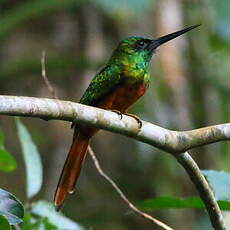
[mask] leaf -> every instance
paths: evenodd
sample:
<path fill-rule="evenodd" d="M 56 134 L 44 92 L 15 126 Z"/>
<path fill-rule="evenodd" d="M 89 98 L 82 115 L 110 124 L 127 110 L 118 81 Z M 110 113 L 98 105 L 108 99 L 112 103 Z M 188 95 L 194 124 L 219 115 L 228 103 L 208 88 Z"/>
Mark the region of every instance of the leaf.
<path fill-rule="evenodd" d="M 9 230 L 11 230 L 11 227 L 9 223 L 5 217 L 0 215 L 0 229 Z"/>
<path fill-rule="evenodd" d="M 11 225 L 15 225 L 21 223 L 24 215 L 24 209 L 20 201 L 14 196 L 10 193 L 2 189 L 0 189 L 0 215 L 3 215 L 8 221 Z"/>
<path fill-rule="evenodd" d="M 48 220 L 47 218 L 43 218 L 40 224 L 39 229 L 40 230 L 53 230 L 57 229 L 56 226 L 52 225 Z"/>
<path fill-rule="evenodd" d="M 5 172 L 9 172 L 15 170 L 17 166 L 16 162 L 13 157 L 9 152 L 5 150 L 4 143 L 4 137 L 2 132 L 0 130 L 0 170 Z"/>
<path fill-rule="evenodd" d="M 0 170 L 6 172 L 10 172 L 16 169 L 17 165 L 16 162 L 10 153 L 4 150 L 0 149 Z"/>
<path fill-rule="evenodd" d="M 206 170 L 202 170 L 203 175 L 205 176 L 209 184 L 212 188 L 214 192 L 215 196 L 216 199 L 219 205 L 221 210 L 230 210 L 230 173 L 222 172 L 224 171 Z M 204 208 L 204 205 L 202 201 L 199 197 L 177 198 L 165 196 L 164 196 L 159 197 L 154 199 L 150 199 L 142 201 L 139 205 L 140 208 L 142 208 L 150 210 L 164 208 Z"/>
<path fill-rule="evenodd" d="M 154 199 L 150 199 L 144 200 L 143 201 L 139 203 L 138 207 L 149 211 L 157 209 L 168 208 L 200 208 L 198 209 L 204 208 L 204 205 L 201 199 L 198 197 L 178 198 L 166 196 L 161 196 Z M 222 200 L 219 200 L 218 202 L 218 206 L 219 204 L 221 210 L 230 210 L 230 202 Z"/>
<path fill-rule="evenodd" d="M 32 205 L 32 209 L 31 211 L 32 213 L 41 217 L 47 217 L 48 221 L 55 226 L 57 226 L 59 230 L 82 230 L 84 229 L 78 224 L 74 222 L 60 213 L 55 211 L 53 204 L 45 201 L 39 201 L 33 204 Z M 64 225 L 64 229 L 63 227 Z"/>
<path fill-rule="evenodd" d="M 215 197 L 218 200 L 225 200 L 230 201 L 230 173 L 222 172 L 224 171 L 206 170 L 202 170 L 203 175 L 205 176 L 208 182 L 214 191 Z"/>
<path fill-rule="evenodd" d="M 31 214 L 27 212 L 26 212 L 23 218 L 23 223 L 21 227 L 21 230 L 32 230 L 32 229 L 34 230 L 33 225 L 35 221 Z"/>
<path fill-rule="evenodd" d="M 48 218 L 34 217 L 30 214 L 32 213 L 26 213 L 26 214 L 23 219 L 23 225 L 21 226 L 21 230 L 53 230 L 57 229 L 57 227 L 51 224 L 48 220 Z"/>
<path fill-rule="evenodd" d="M 204 208 L 204 205 L 202 201 L 199 197 L 194 197 L 180 198 L 165 196 L 161 196 L 153 199 L 148 199 L 141 201 L 138 205 L 138 207 L 149 211 L 152 210 L 166 208 Z M 228 201 L 222 200 L 218 200 L 217 202 L 221 210 L 230 210 L 230 202 Z"/>
<path fill-rule="evenodd" d="M 39 153 L 36 146 L 32 140 L 30 135 L 25 126 L 21 123 L 19 119 L 16 119 L 16 124 L 19 138 L 22 150 L 24 160 L 26 168 L 27 192 L 27 197 L 30 198 L 37 194 L 40 190 L 42 185 L 42 165 Z"/>
<path fill-rule="evenodd" d="M 147 199 L 141 202 L 139 206 L 141 208 L 148 209 L 152 209 L 171 208 L 203 208 L 204 206 L 200 198 L 198 197 L 179 198 L 177 198 L 166 196 L 162 196 L 152 199 Z"/>

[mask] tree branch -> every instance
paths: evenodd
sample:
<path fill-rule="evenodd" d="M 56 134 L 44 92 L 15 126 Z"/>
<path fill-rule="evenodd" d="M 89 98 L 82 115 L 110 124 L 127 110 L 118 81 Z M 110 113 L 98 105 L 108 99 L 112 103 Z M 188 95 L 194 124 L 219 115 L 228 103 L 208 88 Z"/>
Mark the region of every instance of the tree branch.
<path fill-rule="evenodd" d="M 199 167 L 189 154 L 189 153 L 185 152 L 185 153 L 174 155 L 179 163 L 183 166 L 185 170 L 188 174 L 191 180 L 194 184 L 199 193 L 202 200 L 205 205 L 207 210 L 213 227 L 217 230 L 227 230 L 225 225 L 224 220 L 219 207 L 216 201 L 213 193 L 208 183 L 204 177 L 201 173 Z"/>
<path fill-rule="evenodd" d="M 47 120 L 55 119 L 58 120 L 74 121 L 82 125 L 88 125 L 121 134 L 149 144 L 172 154 L 176 157 L 178 161 L 185 169 L 198 190 L 202 199 L 205 204 L 213 226 L 217 230 L 225 230 L 223 219 L 219 208 L 211 190 L 207 184 L 194 160 L 190 157 L 188 153 L 182 153 L 192 148 L 207 144 L 225 140 L 230 140 L 230 123 L 221 124 L 188 131 L 176 131 L 168 130 L 147 122 L 142 121 L 142 128 L 140 129 L 135 119 L 124 115 L 121 120 L 117 114 L 113 112 L 72 102 L 53 99 L 10 96 L 2 96 L 0 98 L 0 114 L 4 115 L 17 116 L 37 117 Z"/>
<path fill-rule="evenodd" d="M 142 142 L 147 143 L 153 146 L 173 154 L 185 152 L 189 149 L 203 145 L 226 140 L 230 140 L 230 123 L 221 124 L 188 131 L 172 131 L 144 121 L 142 121 L 142 128 L 140 129 L 135 119 L 124 114 L 122 120 L 117 114 L 113 112 L 68 101 L 52 99 L 14 96 L 8 96 L 0 95 L 0 114 L 4 115 L 17 116 L 38 117 L 47 120 L 63 120 L 70 121 L 103 129 L 131 137 Z"/>

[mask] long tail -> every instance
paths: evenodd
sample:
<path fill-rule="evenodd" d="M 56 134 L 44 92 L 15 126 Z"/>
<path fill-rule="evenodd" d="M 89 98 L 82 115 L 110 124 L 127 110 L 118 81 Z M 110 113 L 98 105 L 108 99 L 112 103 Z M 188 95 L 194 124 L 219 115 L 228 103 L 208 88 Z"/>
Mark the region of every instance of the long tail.
<path fill-rule="evenodd" d="M 60 210 L 60 209 L 67 194 L 71 194 L 74 190 L 75 185 L 79 175 L 80 174 L 81 166 L 87 152 L 87 148 L 89 143 L 90 136 L 84 135 L 79 131 L 73 140 L 71 147 L 64 165 L 58 184 L 56 190 L 54 198 L 54 203 L 56 207 L 56 210 Z"/>

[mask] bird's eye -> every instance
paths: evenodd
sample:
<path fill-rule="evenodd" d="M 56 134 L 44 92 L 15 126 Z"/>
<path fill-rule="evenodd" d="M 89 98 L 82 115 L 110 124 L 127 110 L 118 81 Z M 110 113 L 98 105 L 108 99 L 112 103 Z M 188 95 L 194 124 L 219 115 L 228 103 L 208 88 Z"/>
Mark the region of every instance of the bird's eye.
<path fill-rule="evenodd" d="M 145 42 L 143 40 L 139 40 L 137 43 L 138 48 L 144 48 L 145 46 Z"/>

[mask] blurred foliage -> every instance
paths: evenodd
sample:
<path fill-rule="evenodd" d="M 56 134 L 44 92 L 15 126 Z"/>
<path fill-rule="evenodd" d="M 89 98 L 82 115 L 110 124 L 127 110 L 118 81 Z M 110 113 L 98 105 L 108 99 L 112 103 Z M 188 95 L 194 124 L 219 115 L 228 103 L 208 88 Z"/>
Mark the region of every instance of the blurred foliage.
<path fill-rule="evenodd" d="M 36 146 L 33 142 L 29 133 L 24 125 L 20 122 L 19 118 L 16 119 L 16 123 L 18 134 L 18 135 L 21 145 L 24 161 L 26 166 L 27 186 L 26 185 L 27 191 L 27 198 L 31 198 L 39 192 L 41 188 L 42 184 L 42 165 L 39 153 Z"/>
<path fill-rule="evenodd" d="M 64 56 L 60 54 L 61 55 L 49 55 L 46 60 L 46 67 L 48 71 L 53 73 L 52 74 L 51 78 L 52 80 L 52 76 L 56 78 L 64 78 L 66 74 L 70 74 L 75 68 L 77 69 L 81 69 L 92 66 L 92 68 L 95 68 L 95 66 L 88 62 L 89 61 L 84 59 L 76 56 Z M 19 77 L 23 77 L 23 75 L 28 74 L 35 73 L 40 74 L 41 70 L 41 66 L 39 58 L 23 57 L 24 58 L 20 58 L 6 62 L 3 62 L 0 66 L 0 77 L 2 78 L 6 78 L 8 79 L 9 77 L 13 78 L 17 75 Z M 96 63 L 96 66 L 98 66 L 98 63 Z"/>
<path fill-rule="evenodd" d="M 44 14 L 48 12 L 62 8 L 68 7 L 72 7 L 76 5 L 82 1 L 78 0 L 68 0 L 64 1 L 48 0 L 35 0 L 31 1 L 26 1 L 23 3 L 17 6 L 11 10 L 6 10 L 6 12 L 3 12 L 3 15 L 1 15 L 0 20 L 2 24 L 0 31 L 0 38 L 4 38 L 7 34 L 9 32 L 15 27 L 21 24 L 26 22 L 31 19 L 36 17 L 40 17 Z"/>
<path fill-rule="evenodd" d="M 17 225 L 21 223 L 23 217 L 23 222 L 21 225 L 21 230 L 41 230 L 39 229 L 48 230 L 62 229 L 71 230 L 84 230 L 81 226 L 66 217 L 60 213 L 56 212 L 52 203 L 40 200 L 31 204 L 27 203 L 28 208 L 24 217 L 24 209 L 20 201 L 10 193 L 0 188 L 0 228 L 6 230 L 11 229 L 10 225 Z M 25 162 L 29 167 L 26 168 L 26 174 L 29 179 L 26 186 L 27 188 L 27 197 L 30 198 L 37 193 L 40 189 L 42 181 L 41 176 L 41 172 L 37 173 L 42 169 L 39 154 L 35 145 L 32 141 L 30 135 L 25 127 L 17 117 L 16 122 L 18 130 L 18 134 L 25 157 Z M 230 201 L 229 203 L 230 196 L 229 189 L 230 173 L 220 172 L 212 170 L 204 170 L 202 171 L 214 192 L 219 205 L 222 210 L 230 210 Z M 144 210 L 151 211 L 155 209 L 170 208 L 204 208 L 203 203 L 199 197 L 177 198 L 162 196 L 154 199 L 144 200 L 138 206 Z M 38 178 L 31 178 L 30 175 L 38 176 Z M 37 187 L 36 191 L 34 191 L 33 187 Z M 39 165 L 39 169 L 35 168 Z M 32 187 L 32 192 L 30 191 Z"/>
<path fill-rule="evenodd" d="M 0 215 L 5 217 L 9 223 L 9 224 L 14 225 L 16 225 L 22 222 L 22 219 L 24 215 L 24 209 L 21 203 L 20 202 L 15 196 L 8 192 L 2 189 L 0 189 L 0 201 L 1 199 L 0 206 Z M 2 229 L 4 229 L 3 227 Z"/>
<path fill-rule="evenodd" d="M 128 35 L 140 35 L 151 37 L 156 34 L 162 35 L 167 27 L 170 33 L 176 23 L 179 30 L 184 25 L 203 23 L 199 29 L 170 44 L 180 44 L 167 56 L 177 61 L 180 71 L 175 75 L 176 66 L 167 70 L 167 58 L 161 56 L 161 51 L 155 55 L 154 62 L 150 67 L 152 71 L 152 82 L 147 94 L 130 110 L 143 119 L 171 129 L 189 129 L 218 123 L 229 122 L 230 112 L 229 98 L 230 94 L 230 42 L 229 17 L 230 5 L 228 0 L 219 1 L 215 0 L 198 1 L 136 0 L 97 0 L 93 1 L 71 0 L 60 1 L 54 0 L 34 0 L 10 1 L 2 0 L 0 4 L 0 88 L 1 94 L 10 94 L 45 97 L 50 96 L 41 78 L 40 61 L 42 50 L 47 50 L 46 67 L 47 73 L 60 98 L 77 101 L 98 69 L 104 64 L 119 41 Z M 23 154 L 26 158 L 21 159 L 19 145 L 16 137 L 17 133 L 10 118 L 1 117 L 0 125 L 4 131 L 7 152 L 3 144 L 3 136 L 0 132 L 0 153 L 1 187 L 7 188 L 23 200 L 26 212 L 23 222 L 20 226 L 22 230 L 59 229 L 46 212 L 51 204 L 46 202 L 51 201 L 72 134 L 67 123 L 61 122 L 49 122 L 27 119 L 23 120 L 30 130 L 31 134 L 19 125 L 21 132 L 19 138 L 20 144 L 24 146 Z M 161 154 L 158 150 L 132 140 L 105 132 L 101 132 L 92 140 L 92 145 L 99 157 L 103 168 L 111 175 L 130 198 L 137 203 L 148 200 L 157 206 L 160 198 L 161 209 L 154 210 L 154 216 L 179 229 L 202 229 L 197 217 L 206 221 L 204 212 L 188 209 L 178 211 L 170 210 L 162 206 L 183 205 L 194 208 L 193 198 L 179 198 L 183 197 L 192 197 L 196 195 L 187 177 L 169 155 Z M 124 230 L 131 229 L 152 229 L 152 225 L 132 215 L 123 215 L 127 210 L 115 193 L 96 173 L 93 164 L 87 158 L 79 182 L 77 195 L 73 195 L 66 203 L 63 212 L 86 227 L 96 229 Z M 230 156 L 230 144 L 226 142 L 194 150 L 194 156 L 201 168 L 230 171 L 228 160 Z M 37 153 L 30 155 L 29 146 L 35 149 L 33 141 L 39 144 L 43 165 L 43 182 L 40 173 L 30 173 L 36 163 L 40 161 Z M 32 212 L 34 205 L 43 205 L 45 216 Z M 221 176 L 221 189 L 225 175 L 216 175 L 217 181 Z M 170 9 L 160 19 L 160 15 L 168 6 Z M 34 203 L 28 196 L 36 195 Z M 33 191 L 28 192 L 29 186 L 36 187 Z M 9 174 L 3 173 L 9 170 L 15 170 Z M 162 193 L 170 199 L 161 198 Z M 23 167 L 23 159 L 26 167 L 26 173 Z M 17 170 L 14 158 L 18 161 Z M 172 81 L 176 87 L 172 89 Z M 38 163 L 39 171 L 42 163 Z M 0 219 L 3 224 L 5 219 Z"/>
<path fill-rule="evenodd" d="M 216 200 L 217 200 L 221 210 L 230 210 L 230 200 L 229 202 L 230 194 L 230 187 L 229 189 L 230 183 L 230 173 L 222 172 L 224 171 L 206 170 L 202 170 L 203 175 L 205 176 L 215 195 Z M 161 196 L 153 199 L 149 199 L 142 201 L 139 205 L 139 207 L 149 211 L 151 210 L 163 208 L 204 208 L 204 205 L 202 201 L 199 197 L 176 198 L 174 197 L 165 196 Z"/>
<path fill-rule="evenodd" d="M 23 226 L 20 226 L 22 230 L 49 230 L 60 229 L 73 230 L 84 230 L 76 223 L 67 218 L 63 215 L 55 211 L 53 204 L 45 201 L 38 201 L 31 204 L 29 200 L 31 198 L 39 192 L 42 184 L 42 164 L 40 160 L 40 156 L 35 145 L 32 140 L 29 133 L 26 128 L 17 117 L 16 122 L 18 132 L 18 136 L 20 140 L 26 166 L 26 170 L 27 182 L 26 186 L 27 194 L 27 204 L 25 210 L 26 212 L 24 217 L 24 208 L 20 201 L 16 197 L 10 193 L 0 188 L 0 229 L 5 229 L 3 230 L 11 229 L 10 225 L 17 225 L 21 224 Z"/>
<path fill-rule="evenodd" d="M 204 205 L 201 199 L 198 197 L 178 198 L 165 196 L 161 196 L 156 198 L 142 201 L 139 205 L 139 207 L 147 211 L 152 211 L 156 209 L 160 209 L 165 208 L 169 209 L 170 208 L 191 208 L 204 209 Z M 221 210 L 225 211 L 229 211 L 230 209 L 230 202 L 226 200 L 218 200 L 218 204 Z"/>
<path fill-rule="evenodd" d="M 53 230 L 57 229 L 57 227 L 51 224 L 48 220 L 48 218 L 37 218 L 37 219 L 32 216 L 30 216 L 32 215 L 27 213 L 24 217 L 23 222 L 23 226 L 21 226 L 21 229 L 24 230 L 41 230 L 39 229 L 46 230 Z"/>
<path fill-rule="evenodd" d="M 37 216 L 44 218 L 48 218 L 49 222 L 54 226 L 55 226 L 59 229 L 61 229 L 64 227 L 69 230 L 83 230 L 83 228 L 78 225 L 74 222 L 66 217 L 60 213 L 55 211 L 54 206 L 53 204 L 46 201 L 39 201 L 37 202 L 32 204 L 32 206 L 31 213 Z"/>
<path fill-rule="evenodd" d="M 135 14 L 142 14 L 152 5 L 152 1 L 150 0 L 141 0 L 143 1 L 135 0 L 116 0 L 118 1 L 110 0 L 96 0 L 95 2 L 101 6 L 106 13 L 126 18 L 131 16 L 132 18 Z M 130 6 L 132 6 L 131 8 L 130 10 Z"/>
<path fill-rule="evenodd" d="M 12 155 L 7 151 L 6 150 L 4 146 L 4 137 L 2 132 L 0 130 L 0 170 L 3 171 L 7 172 L 15 170 L 17 166 L 16 162 Z"/>
<path fill-rule="evenodd" d="M 7 230 L 11 230 L 11 227 L 9 223 L 5 217 L 4 216 L 0 216 L 0 225 L 2 229 Z"/>
<path fill-rule="evenodd" d="M 203 170 L 202 172 L 205 177 L 212 188 L 214 192 L 216 200 L 227 200 L 228 202 L 230 195 L 230 173 L 222 172 L 224 171 L 207 170 Z"/>

